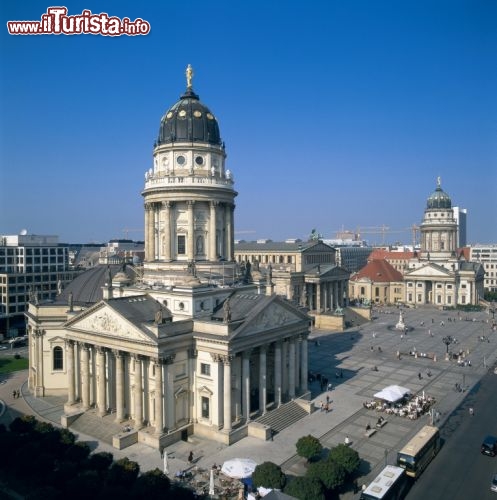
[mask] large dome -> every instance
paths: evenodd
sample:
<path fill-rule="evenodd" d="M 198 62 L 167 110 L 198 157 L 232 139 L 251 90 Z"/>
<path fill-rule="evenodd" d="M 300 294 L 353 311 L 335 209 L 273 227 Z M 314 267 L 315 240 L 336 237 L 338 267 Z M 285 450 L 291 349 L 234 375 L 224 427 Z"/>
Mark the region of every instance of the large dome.
<path fill-rule="evenodd" d="M 437 186 L 435 191 L 428 197 L 427 202 L 427 209 L 451 209 L 451 199 L 448 194 L 443 191 L 440 184 L 440 180 L 438 180 Z"/>
<path fill-rule="evenodd" d="M 208 143 L 214 145 L 221 145 L 221 140 L 217 120 L 207 107 L 199 100 L 199 96 L 193 92 L 189 86 L 178 102 L 177 102 L 166 112 L 161 121 L 157 145 L 179 142 L 199 142 Z"/>

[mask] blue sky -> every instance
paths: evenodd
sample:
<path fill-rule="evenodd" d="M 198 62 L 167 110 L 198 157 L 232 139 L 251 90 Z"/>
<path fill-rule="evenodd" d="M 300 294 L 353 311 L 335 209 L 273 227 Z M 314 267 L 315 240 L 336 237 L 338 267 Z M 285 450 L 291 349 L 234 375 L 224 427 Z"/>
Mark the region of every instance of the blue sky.
<path fill-rule="evenodd" d="M 450 195 L 454 204 L 468 209 L 468 242 L 497 242 L 497 3 L 487 0 L 412 0 L 246 1 L 71 1 L 62 3 L 73 16 L 85 10 L 150 22 L 151 33 L 141 37 L 108 37 L 89 35 L 10 36 L 6 28 L 7 20 L 40 20 L 51 2 L 4 0 L 0 5 L 1 18 L 0 155 L 0 234 L 17 234 L 23 227 L 36 234 L 57 234 L 63 242 L 99 242 L 121 237 L 143 238 L 143 174 L 152 164 L 152 149 L 162 115 L 185 90 L 184 68 L 191 63 L 195 72 L 193 87 L 218 119 L 228 155 L 227 166 L 234 174 L 237 192 L 235 218 L 237 238 L 306 238 L 314 227 L 327 239 L 338 230 L 387 225 L 392 230 L 385 241 L 412 241 L 408 227 L 421 222 L 427 198 L 436 187 L 436 176 L 441 176 L 443 189 Z M 379 243 L 383 236 L 370 234 L 369 241 Z"/>

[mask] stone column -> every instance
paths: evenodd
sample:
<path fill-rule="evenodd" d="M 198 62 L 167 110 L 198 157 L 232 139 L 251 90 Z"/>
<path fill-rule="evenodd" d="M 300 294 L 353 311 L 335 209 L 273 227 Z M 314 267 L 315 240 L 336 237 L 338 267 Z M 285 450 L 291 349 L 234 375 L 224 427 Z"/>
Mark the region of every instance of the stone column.
<path fill-rule="evenodd" d="M 267 369 L 266 367 L 267 355 L 265 346 L 261 346 L 259 353 L 259 410 L 264 414 L 266 413 L 267 399 L 267 384 L 266 373 Z"/>
<path fill-rule="evenodd" d="M 295 343 L 295 339 L 291 337 L 289 344 L 289 373 L 288 380 L 289 388 L 288 386 L 289 397 L 294 400 L 295 396 Z"/>
<path fill-rule="evenodd" d="M 159 358 L 154 360 L 155 378 L 155 430 L 156 434 L 162 434 L 164 426 L 163 419 L 163 378 L 162 374 L 163 364 L 163 360 Z"/>
<path fill-rule="evenodd" d="M 143 393 L 142 370 L 142 359 L 140 355 L 134 355 L 134 363 L 135 367 L 134 372 L 134 387 L 133 391 L 134 405 L 134 412 L 135 428 L 139 429 L 143 427 Z"/>
<path fill-rule="evenodd" d="M 82 384 L 82 399 L 83 409 L 86 410 L 90 408 L 90 384 L 89 361 L 89 348 L 90 348 L 88 344 L 82 344 L 81 356 L 82 370 L 82 378 L 81 376 Z"/>
<path fill-rule="evenodd" d="M 225 246 L 226 244 L 225 253 L 225 257 L 227 261 L 234 261 L 234 255 L 233 251 L 234 247 L 234 242 L 233 219 L 233 206 L 227 203 L 225 207 L 226 232 L 226 237 Z"/>
<path fill-rule="evenodd" d="M 246 422 L 250 422 L 250 351 L 243 351 L 242 356 L 242 395 L 242 415 L 246 417 Z"/>
<path fill-rule="evenodd" d="M 282 344 L 282 402 L 284 401 L 288 392 L 288 359 L 289 343 L 287 339 L 285 339 Z"/>
<path fill-rule="evenodd" d="M 322 287 L 321 283 L 317 283 L 319 284 L 316 284 L 316 309 L 319 313 L 321 310 L 321 297 Z"/>
<path fill-rule="evenodd" d="M 217 227 L 216 226 L 216 208 L 219 202 L 211 201 L 210 204 L 209 232 L 209 252 L 208 257 L 210 261 L 217 261 L 216 236 Z"/>
<path fill-rule="evenodd" d="M 188 261 L 193 261 L 194 259 L 194 203 L 196 203 L 192 200 L 187 201 L 188 221 L 188 234 L 187 251 Z"/>
<path fill-rule="evenodd" d="M 300 384 L 301 362 L 301 349 L 300 338 L 296 336 L 295 341 L 295 384 L 296 394 L 300 388 Z"/>
<path fill-rule="evenodd" d="M 70 405 L 74 404 L 75 400 L 75 388 L 74 365 L 74 341 L 70 340 L 66 340 L 67 364 L 68 393 L 68 399 L 67 403 Z"/>
<path fill-rule="evenodd" d="M 124 370 L 123 366 L 124 358 L 124 354 L 118 350 L 114 350 L 114 354 L 116 361 L 116 422 L 119 423 L 123 421 L 124 417 Z"/>
<path fill-rule="evenodd" d="M 165 372 L 166 388 L 165 396 L 166 396 L 166 427 L 169 433 L 176 428 L 175 400 L 174 391 L 174 373 L 172 369 L 173 361 L 174 363 L 175 354 L 171 354 L 164 357 Z"/>
<path fill-rule="evenodd" d="M 274 378 L 275 384 L 274 388 L 275 398 L 275 403 L 276 407 L 280 406 L 282 402 L 282 358 L 281 360 L 282 352 L 281 341 L 277 341 L 275 344 L 274 351 L 275 360 L 274 369 Z"/>
<path fill-rule="evenodd" d="M 307 392 L 308 374 L 308 343 L 307 336 L 303 335 L 302 334 L 301 338 L 301 377 L 300 382 L 301 392 L 303 393 Z"/>
<path fill-rule="evenodd" d="M 164 226 L 163 235 L 164 239 L 163 254 L 163 259 L 167 262 L 171 261 L 171 216 L 171 212 L 170 210 L 171 204 L 168 200 L 162 203 L 164 215 Z"/>
<path fill-rule="evenodd" d="M 98 416 L 102 417 L 106 414 L 107 410 L 106 405 L 106 382 L 105 359 L 105 349 L 99 346 L 97 349 L 97 412 Z"/>
<path fill-rule="evenodd" d="M 223 418 L 224 423 L 223 427 L 225 431 L 231 431 L 232 427 L 232 416 L 231 411 L 232 407 L 231 392 L 231 368 L 232 356 L 222 356 L 223 366 L 223 381 L 224 403 L 223 413 L 224 419 Z"/>
<path fill-rule="evenodd" d="M 155 231 L 154 208 L 155 208 L 153 203 L 145 203 L 145 230 L 146 236 L 145 240 L 146 258 L 147 261 L 151 261 L 155 260 Z"/>
<path fill-rule="evenodd" d="M 43 396 L 44 394 L 43 385 L 44 387 L 43 374 L 43 339 L 44 331 L 41 329 L 36 329 L 36 344 L 37 366 L 36 391 L 36 396 Z"/>

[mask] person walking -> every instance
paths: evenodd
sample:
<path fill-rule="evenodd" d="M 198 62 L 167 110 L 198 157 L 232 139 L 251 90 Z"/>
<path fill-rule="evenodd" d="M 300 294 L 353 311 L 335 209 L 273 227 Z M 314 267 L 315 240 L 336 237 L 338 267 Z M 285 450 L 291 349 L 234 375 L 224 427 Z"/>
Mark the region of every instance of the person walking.
<path fill-rule="evenodd" d="M 470 416 L 474 416 L 474 410 L 472 406 L 471 408 L 470 406 L 469 411 Z"/>

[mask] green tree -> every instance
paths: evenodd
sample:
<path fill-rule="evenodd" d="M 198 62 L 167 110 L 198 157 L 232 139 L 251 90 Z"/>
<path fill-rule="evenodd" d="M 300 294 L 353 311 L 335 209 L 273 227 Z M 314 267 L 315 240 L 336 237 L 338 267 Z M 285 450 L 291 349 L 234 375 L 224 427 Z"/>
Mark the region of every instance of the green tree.
<path fill-rule="evenodd" d="M 305 477 L 296 477 L 289 481 L 284 490 L 285 494 L 293 496 L 300 500 L 323 500 L 325 499 L 322 482 L 315 478 Z"/>
<path fill-rule="evenodd" d="M 359 454 L 355 450 L 344 444 L 340 444 L 331 450 L 327 458 L 328 462 L 330 460 L 335 462 L 343 467 L 347 475 L 350 475 L 358 469 L 360 464 L 360 459 Z"/>
<path fill-rule="evenodd" d="M 297 454 L 302 457 L 307 459 L 308 463 L 313 457 L 319 456 L 322 451 L 322 445 L 318 439 L 311 435 L 306 435 L 308 436 L 303 436 L 297 441 L 296 446 Z"/>
<path fill-rule="evenodd" d="M 89 458 L 86 465 L 87 469 L 97 471 L 100 475 L 107 471 L 113 462 L 113 457 L 112 453 L 108 452 L 100 452 L 92 454 Z"/>
<path fill-rule="evenodd" d="M 281 467 L 271 462 L 264 462 L 264 463 L 257 465 L 252 475 L 252 481 L 255 487 L 261 486 L 267 488 L 278 489 L 282 489 L 286 481 L 286 475 L 282 472 Z"/>
<path fill-rule="evenodd" d="M 87 459 L 91 451 L 88 443 L 84 442 L 76 442 L 76 443 L 68 447 L 65 453 L 65 458 L 66 460 L 81 464 L 83 462 Z"/>
<path fill-rule="evenodd" d="M 342 466 L 331 460 L 324 460 L 310 464 L 306 475 L 308 477 L 317 479 L 321 481 L 326 489 L 336 489 L 343 485 L 345 480 L 346 474 L 345 470 Z"/>
<path fill-rule="evenodd" d="M 126 457 L 114 462 L 110 468 L 107 478 L 110 485 L 118 485 L 127 488 L 132 487 L 140 471 L 138 463 L 131 461 Z"/>
<path fill-rule="evenodd" d="M 148 500 L 156 500 L 163 499 L 165 494 L 170 490 L 170 479 L 159 469 L 158 468 L 146 472 L 138 477 L 135 482 L 133 489 L 133 493 L 136 498 L 145 498 Z"/>

